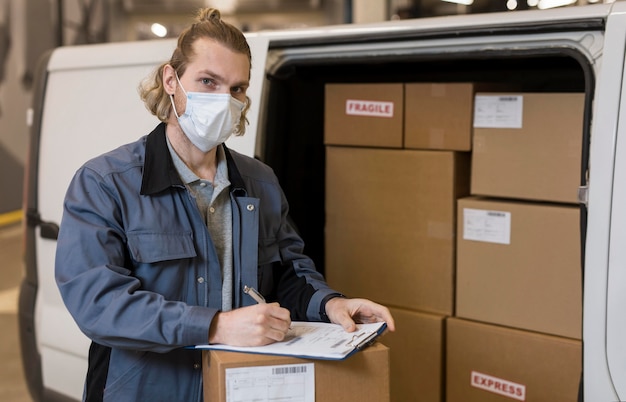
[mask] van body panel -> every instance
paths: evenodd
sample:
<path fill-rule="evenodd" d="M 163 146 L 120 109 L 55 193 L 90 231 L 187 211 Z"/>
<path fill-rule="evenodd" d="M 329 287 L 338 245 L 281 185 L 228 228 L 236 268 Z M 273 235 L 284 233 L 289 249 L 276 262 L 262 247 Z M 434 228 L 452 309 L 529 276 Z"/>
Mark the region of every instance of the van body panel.
<path fill-rule="evenodd" d="M 623 246 L 626 235 L 623 216 L 624 194 L 624 136 L 626 132 L 624 125 L 624 62 L 626 42 L 626 4 L 615 3 L 614 11 L 607 19 L 602 61 L 597 75 L 589 160 L 588 207 L 583 300 L 583 329 L 584 401 L 609 400 L 625 400 L 626 373 L 623 362 L 625 351 L 625 332 L 623 312 L 626 307 L 625 293 L 619 289 L 624 287 L 624 266 L 626 259 Z M 619 143 L 622 149 L 620 158 Z"/>
<path fill-rule="evenodd" d="M 587 335 L 591 345 L 584 358 L 591 360 L 594 352 L 601 353 L 600 344 L 596 347 L 604 338 L 606 342 L 605 353 L 609 375 L 619 400 L 626 400 L 626 320 L 624 316 L 626 309 L 626 226 L 626 139 L 626 72 L 624 66 L 626 43 L 626 6 L 620 3 L 619 12 L 611 15 L 607 24 L 606 58 L 615 58 L 605 62 L 601 78 L 611 96 L 602 96 L 603 103 L 597 106 L 598 116 L 597 135 L 607 142 L 605 151 L 595 147 L 596 154 L 592 154 L 591 166 L 592 178 L 591 184 L 596 185 L 596 181 L 603 180 L 601 186 L 611 186 L 612 193 L 607 190 L 605 196 L 601 195 L 589 200 L 607 204 L 610 216 L 602 216 L 609 221 L 596 235 L 605 237 L 609 232 L 608 247 L 608 269 L 603 274 L 599 258 L 591 260 L 593 256 L 589 256 L 586 277 L 598 275 L 597 282 L 590 282 L 586 289 L 585 312 Z M 596 167 L 597 159 L 611 155 L 610 150 L 614 152 L 613 171 L 607 170 L 601 179 L 594 174 Z M 589 400 L 596 397 L 600 391 L 601 385 L 589 391 Z M 606 291 L 605 311 L 601 309 L 602 285 Z M 603 328 L 601 318 L 606 316 L 605 337 L 599 329 Z M 594 139 L 593 146 L 599 147 L 605 143 Z M 590 232 L 588 242 L 599 241 Z M 594 211 L 602 206 L 593 204 Z M 589 381 L 590 388 L 596 385 L 593 381 Z M 598 288 L 590 288 L 594 283 Z"/>
<path fill-rule="evenodd" d="M 442 17 L 296 30 L 247 33 L 253 54 L 251 84 L 248 94 L 252 101 L 247 132 L 243 138 L 231 138 L 227 144 L 243 153 L 261 158 L 275 169 L 293 206 L 292 212 L 317 216 L 300 200 L 308 198 L 297 193 L 302 181 L 316 193 L 324 171 L 318 152 L 322 146 L 318 130 L 322 116 L 314 101 L 325 82 L 400 81 L 409 78 L 487 78 L 503 66 L 528 65 L 530 73 L 549 70 L 534 69 L 533 61 L 556 64 L 558 70 L 544 82 L 539 78 L 522 82 L 536 91 L 541 85 L 586 93 L 581 185 L 588 186 L 588 204 L 581 207 L 584 272 L 583 321 L 585 401 L 626 400 L 626 324 L 619 312 L 626 311 L 626 268 L 624 210 L 617 207 L 626 203 L 626 124 L 626 105 L 623 87 L 626 40 L 626 2 L 563 9 Z M 75 170 L 88 159 L 149 132 L 158 121 L 146 111 L 136 92 L 138 83 L 171 54 L 176 42 L 169 40 L 82 46 L 55 49 L 46 65 L 45 77 L 37 77 L 46 86 L 42 102 L 41 127 L 34 135 L 40 147 L 30 167 L 36 166 L 37 197 L 29 197 L 29 207 L 43 221 L 60 223 L 64 192 Z M 42 361 L 25 366 L 42 374 L 43 388 L 78 401 L 81 397 L 89 342 L 66 311 L 54 281 L 55 240 L 41 234 L 41 226 L 29 226 L 27 253 L 35 253 L 36 277 L 26 278 L 36 287 L 33 318 L 20 310 L 21 327 L 32 320 L 37 350 Z M 280 100 L 282 94 L 304 97 L 303 103 L 308 109 L 295 116 Z M 313 239 L 321 233 L 320 219 L 314 219 Z M 560 77 L 558 66 L 567 66 L 567 77 Z M 318 244 L 305 238 L 315 251 Z M 303 174 L 299 167 L 311 170 Z"/>
<path fill-rule="evenodd" d="M 48 73 L 67 70 L 86 70 L 94 68 L 117 68 L 136 65 L 156 65 L 167 60 L 176 46 L 176 41 L 172 39 L 155 39 L 142 42 L 141 47 L 133 46 L 123 42 L 116 42 L 100 44 L 96 46 L 88 45 L 65 46 L 57 48 L 53 52 L 47 65 Z"/>
<path fill-rule="evenodd" d="M 117 66 L 112 73 L 110 66 L 76 69 L 66 68 L 49 71 L 47 90 L 44 104 L 39 148 L 46 151 L 39 154 L 39 203 L 37 208 L 43 220 L 60 223 L 65 192 L 74 173 L 86 160 L 147 133 L 158 123 L 157 119 L 147 112 L 136 91 L 139 80 L 149 74 L 155 63 L 148 63 Z M 78 330 L 64 305 L 57 287 L 40 286 L 35 307 L 35 333 L 47 335 L 37 337 L 38 347 L 41 357 L 44 387 L 77 399 L 81 398 L 84 375 L 68 375 L 66 381 L 58 382 L 59 367 L 76 367 L 76 356 L 81 355 L 82 371 L 86 373 L 86 358 L 90 341 Z M 54 283 L 54 265 L 56 241 L 38 236 L 37 241 L 37 271 L 40 284 Z M 70 49 L 66 49 L 62 56 L 82 58 L 80 53 L 72 53 Z M 94 109 L 108 118 L 93 120 Z M 63 141 L 57 140 L 60 130 L 65 133 Z M 74 152 L 78 148 L 82 152 Z"/>
<path fill-rule="evenodd" d="M 601 29 L 607 16 L 611 11 L 612 4 L 604 4 L 585 7 L 573 7 L 557 9 L 516 12 L 457 15 L 362 24 L 350 24 L 302 29 L 263 31 L 256 34 L 270 38 L 270 48 L 297 47 L 341 43 L 396 41 L 408 38 L 431 38 L 447 36 L 459 37 L 471 35 L 488 35 L 512 33 L 547 32 L 561 32 L 575 30 L 592 30 Z"/>

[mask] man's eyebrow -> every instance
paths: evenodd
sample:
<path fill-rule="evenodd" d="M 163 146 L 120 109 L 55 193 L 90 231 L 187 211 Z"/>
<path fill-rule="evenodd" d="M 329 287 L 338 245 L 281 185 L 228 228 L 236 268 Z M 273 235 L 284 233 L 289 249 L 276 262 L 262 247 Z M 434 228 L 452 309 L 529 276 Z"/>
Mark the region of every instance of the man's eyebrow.
<path fill-rule="evenodd" d="M 235 83 L 234 87 L 248 87 L 250 84 L 248 80 L 244 80 L 246 81 L 240 81 L 242 82 Z"/>
<path fill-rule="evenodd" d="M 220 83 L 224 83 L 225 81 L 224 77 L 212 71 L 208 70 L 204 69 L 206 70 L 201 70 L 197 73 L 201 74 L 205 74 L 210 76 Z M 230 87 L 248 87 L 249 85 L 249 80 L 245 80 L 243 81 L 237 82 L 233 85 Z"/>

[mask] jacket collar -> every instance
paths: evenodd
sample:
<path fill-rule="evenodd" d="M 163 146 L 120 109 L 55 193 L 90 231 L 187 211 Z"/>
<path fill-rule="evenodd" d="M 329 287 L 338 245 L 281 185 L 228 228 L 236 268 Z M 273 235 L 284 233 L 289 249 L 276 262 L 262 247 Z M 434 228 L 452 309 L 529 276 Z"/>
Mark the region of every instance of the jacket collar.
<path fill-rule="evenodd" d="M 225 144 L 222 144 L 227 161 L 229 180 L 231 183 L 231 193 L 235 196 L 247 196 L 247 194 L 244 183 L 242 177 L 230 151 Z"/>
<path fill-rule="evenodd" d="M 165 123 L 160 123 L 146 138 L 145 159 L 140 195 L 153 195 L 165 190 L 170 187 L 175 186 L 184 186 L 183 182 L 179 176 L 170 155 L 166 140 Z M 226 157 L 228 169 L 229 180 L 231 183 L 231 192 L 236 196 L 246 195 L 245 187 L 241 176 L 231 153 L 226 146 L 222 144 Z"/>

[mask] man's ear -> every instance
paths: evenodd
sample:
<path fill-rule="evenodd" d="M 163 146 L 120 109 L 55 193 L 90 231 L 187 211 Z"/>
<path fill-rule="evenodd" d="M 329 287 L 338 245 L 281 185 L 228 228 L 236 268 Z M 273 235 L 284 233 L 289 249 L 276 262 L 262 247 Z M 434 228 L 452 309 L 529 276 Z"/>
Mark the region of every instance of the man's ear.
<path fill-rule="evenodd" d="M 177 85 L 176 72 L 174 68 L 170 64 L 166 64 L 163 68 L 162 75 L 162 79 L 165 92 L 169 95 L 174 95 Z"/>

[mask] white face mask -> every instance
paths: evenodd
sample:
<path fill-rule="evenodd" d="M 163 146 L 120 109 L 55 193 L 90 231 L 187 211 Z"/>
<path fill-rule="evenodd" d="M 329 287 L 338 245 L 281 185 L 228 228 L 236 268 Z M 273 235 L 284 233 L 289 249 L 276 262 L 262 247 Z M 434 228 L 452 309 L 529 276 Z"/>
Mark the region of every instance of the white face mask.
<path fill-rule="evenodd" d="M 183 131 L 190 141 L 203 152 L 207 152 L 213 148 L 223 143 L 231 136 L 240 120 L 245 104 L 228 94 L 193 92 L 186 92 L 176 75 L 178 82 L 187 98 L 185 113 L 179 117 L 173 101 L 173 96 L 169 95 L 174 112 Z"/>

